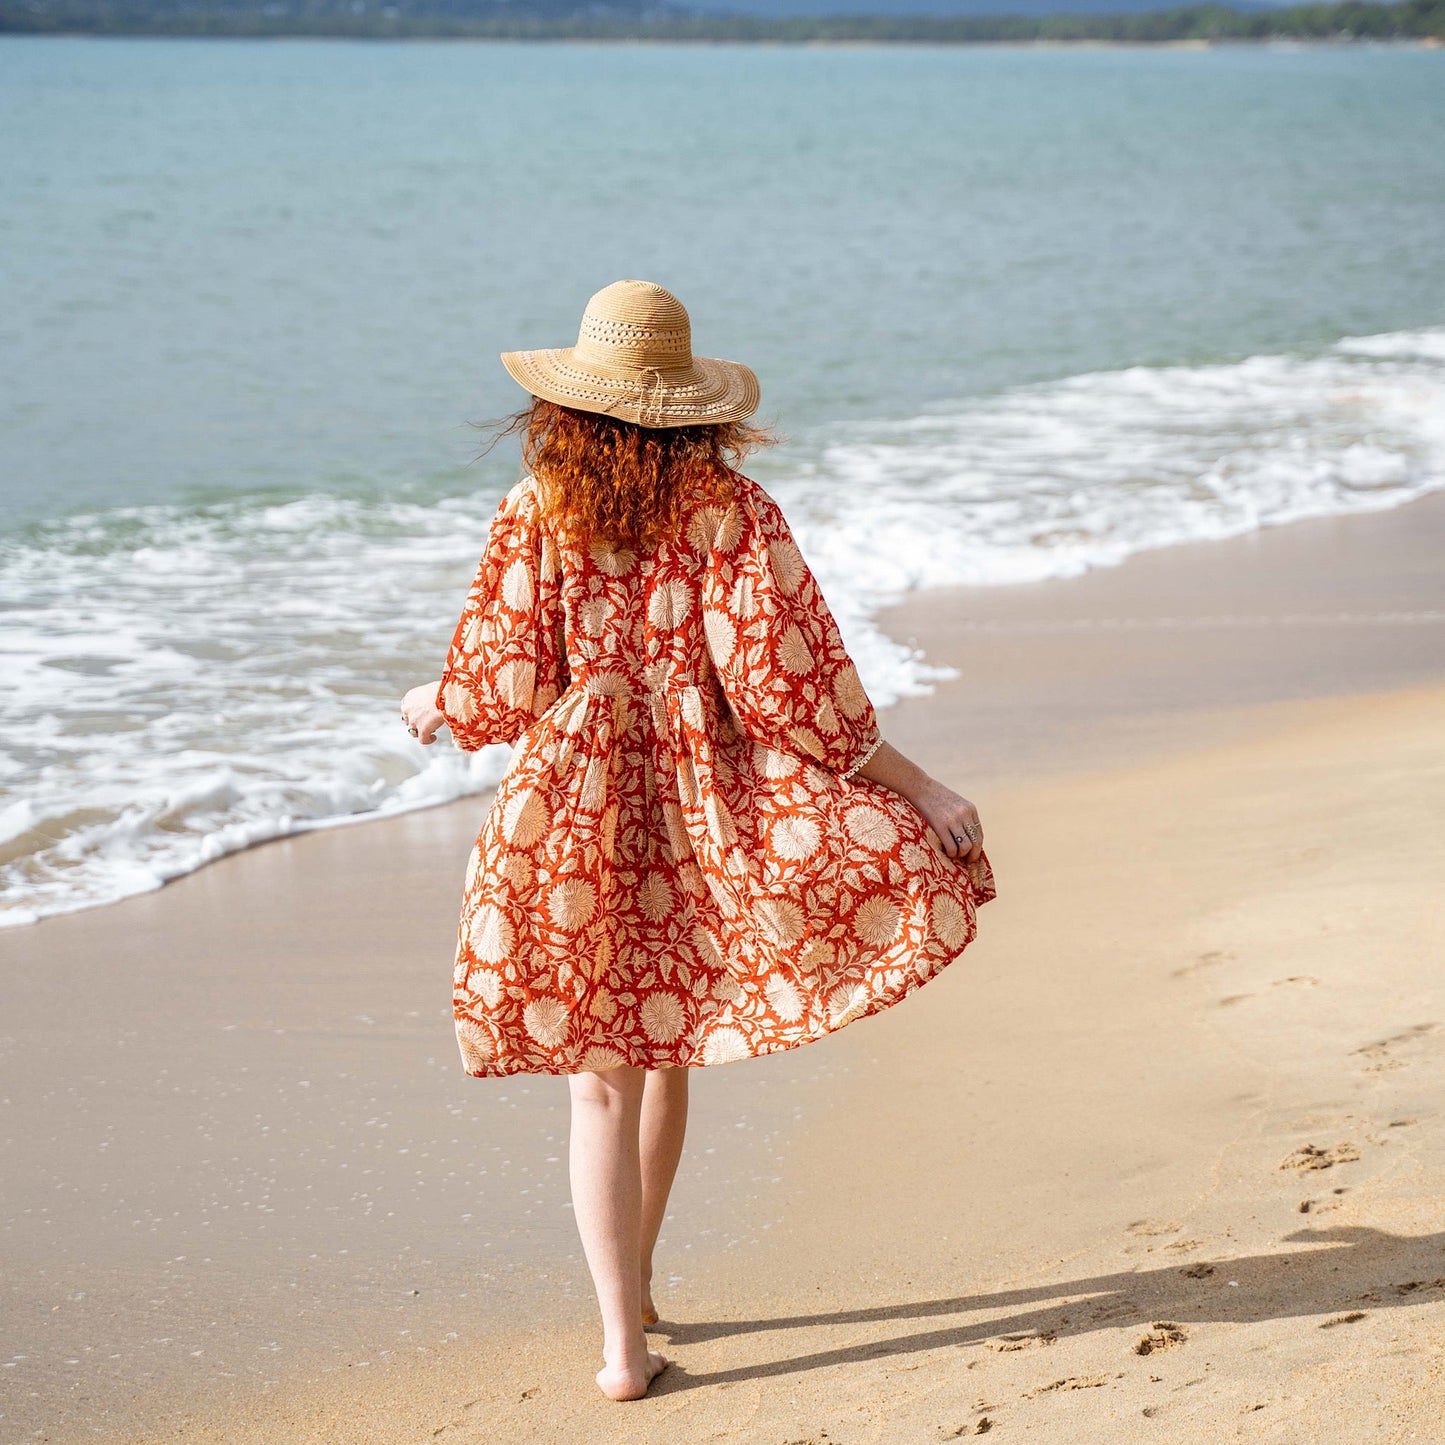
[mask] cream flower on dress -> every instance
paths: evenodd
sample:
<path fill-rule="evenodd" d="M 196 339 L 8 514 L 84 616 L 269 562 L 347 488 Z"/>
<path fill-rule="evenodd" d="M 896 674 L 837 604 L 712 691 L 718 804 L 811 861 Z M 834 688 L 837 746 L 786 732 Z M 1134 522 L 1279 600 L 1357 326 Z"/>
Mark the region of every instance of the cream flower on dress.
<path fill-rule="evenodd" d="M 831 968 L 836 964 L 837 951 L 832 943 L 824 938 L 813 937 L 808 942 L 803 950 L 799 961 L 802 968 L 815 972 L 821 972 Z"/>
<path fill-rule="evenodd" d="M 490 968 L 480 968 L 472 971 L 467 981 L 467 985 L 482 1001 L 487 1008 L 495 1008 L 501 996 L 502 990 L 502 980 L 499 973 Z"/>
<path fill-rule="evenodd" d="M 756 902 L 755 911 L 757 919 L 774 943 L 785 948 L 790 946 L 802 936 L 806 920 L 802 909 L 789 898 L 766 898 Z"/>
<path fill-rule="evenodd" d="M 638 889 L 637 900 L 641 911 L 648 920 L 655 922 L 668 918 L 674 906 L 673 891 L 667 879 L 660 874 L 646 875 Z"/>
<path fill-rule="evenodd" d="M 868 944 L 879 947 L 892 943 L 897 935 L 901 921 L 900 911 L 889 898 L 875 895 L 864 900 L 854 915 L 852 927 L 856 935 Z"/>
<path fill-rule="evenodd" d="M 735 1004 L 741 1001 L 744 997 L 744 992 L 738 981 L 730 974 L 723 973 L 714 980 L 712 987 L 713 997 L 722 1003 Z"/>
<path fill-rule="evenodd" d="M 530 570 L 526 563 L 518 559 L 507 568 L 502 585 L 502 594 L 505 604 L 515 611 L 521 611 L 531 606 L 533 598 L 533 588 Z"/>
<path fill-rule="evenodd" d="M 784 817 L 773 825 L 770 838 L 772 849 L 777 856 L 785 860 L 796 861 L 806 859 L 816 852 L 820 842 L 821 834 L 819 827 L 812 819 L 797 817 Z"/>
<path fill-rule="evenodd" d="M 513 707 L 524 707 L 530 702 L 533 692 L 535 672 L 534 663 L 527 661 L 514 660 L 503 663 L 498 668 L 496 674 L 498 694 L 507 705 Z"/>
<path fill-rule="evenodd" d="M 468 1018 L 458 1017 L 455 1022 L 456 1035 L 465 1071 L 473 1073 L 479 1072 L 489 1064 L 495 1052 L 491 1035 L 482 1025 Z"/>
<path fill-rule="evenodd" d="M 567 1034 L 568 1010 L 562 1000 L 547 996 L 543 996 L 533 1000 L 523 1011 L 523 1023 L 529 1035 L 545 1048 L 555 1048 L 562 1044 Z"/>
<path fill-rule="evenodd" d="M 969 917 L 964 907 L 950 895 L 937 892 L 930 901 L 930 912 L 935 933 L 946 948 L 951 949 L 962 948 L 968 940 Z"/>
<path fill-rule="evenodd" d="M 669 1043 L 675 1040 L 683 1030 L 685 1019 L 683 1007 L 678 996 L 668 991 L 660 990 L 650 994 L 644 999 L 639 1014 L 641 1024 L 648 1037 L 657 1043 Z"/>
<path fill-rule="evenodd" d="M 801 1018 L 804 1012 L 803 999 L 798 987 L 790 980 L 776 973 L 769 975 L 765 985 L 765 995 L 771 1008 L 780 1020 L 791 1023 Z"/>
<path fill-rule="evenodd" d="M 543 837 L 547 824 L 547 810 L 541 795 L 530 789 L 522 789 L 507 799 L 502 812 L 503 831 L 506 838 L 515 848 L 530 849 Z"/>
<path fill-rule="evenodd" d="M 745 575 L 738 578 L 733 587 L 729 600 L 729 609 L 733 616 L 744 622 L 750 621 L 756 614 L 758 607 L 754 582 L 751 576 Z"/>
<path fill-rule="evenodd" d="M 584 602 L 578 609 L 578 618 L 582 631 L 590 637 L 597 638 L 603 634 L 611 609 L 606 598 Z"/>
<path fill-rule="evenodd" d="M 536 871 L 530 854 L 510 849 L 497 865 L 501 877 L 505 878 L 519 896 L 526 892 L 532 886 Z"/>
<path fill-rule="evenodd" d="M 782 666 L 786 671 L 801 676 L 813 672 L 816 666 L 814 656 L 801 630 L 795 625 L 790 625 L 784 633 L 779 644 L 778 657 Z"/>
<path fill-rule="evenodd" d="M 480 908 L 470 917 L 468 925 L 468 943 L 475 957 L 486 963 L 502 962 L 511 952 L 513 941 L 513 929 L 504 912 L 496 904 L 487 903 Z"/>
<path fill-rule="evenodd" d="M 636 551 L 625 548 L 614 548 L 602 542 L 595 542 L 589 546 L 590 559 L 600 572 L 609 577 L 621 577 L 631 570 L 637 559 Z"/>
<path fill-rule="evenodd" d="M 604 1045 L 593 1045 L 586 1050 L 582 1058 L 582 1066 L 585 1071 L 600 1072 L 624 1066 L 626 1061 L 623 1055 L 614 1048 Z"/>
<path fill-rule="evenodd" d="M 829 1021 L 834 1028 L 840 1027 L 861 1015 L 868 1008 L 869 996 L 867 988 L 860 983 L 838 985 L 828 996 Z"/>
<path fill-rule="evenodd" d="M 569 933 L 575 933 L 586 925 L 593 916 L 596 902 L 596 893 L 591 883 L 584 879 L 569 879 L 554 886 L 548 897 L 548 910 L 553 920 L 562 931 Z"/>
<path fill-rule="evenodd" d="M 855 842 L 879 852 L 891 852 L 898 842 L 898 830 L 890 818 L 879 809 L 866 804 L 851 806 L 846 812 L 843 819 L 845 830 Z"/>
<path fill-rule="evenodd" d="M 854 664 L 850 661 L 839 669 L 833 684 L 833 696 L 845 716 L 854 720 L 867 713 L 872 705 Z"/>
<path fill-rule="evenodd" d="M 807 571 L 804 559 L 794 542 L 780 539 L 769 544 L 767 549 L 771 568 L 780 590 L 785 595 L 791 596 L 803 581 Z"/>
<path fill-rule="evenodd" d="M 760 767 L 765 777 L 773 781 L 782 781 L 792 777 L 797 773 L 801 765 L 800 761 L 794 754 L 756 744 L 755 749 L 755 758 L 760 760 Z"/>
<path fill-rule="evenodd" d="M 740 1029 L 730 1025 L 713 1028 L 708 1034 L 703 1050 L 703 1062 L 710 1065 L 737 1061 L 750 1056 L 747 1038 Z"/>
<path fill-rule="evenodd" d="M 708 645 L 716 665 L 720 667 L 726 666 L 732 658 L 736 647 L 736 628 L 728 613 L 719 609 L 707 608 L 704 612 L 704 630 Z"/>
<path fill-rule="evenodd" d="M 711 507 L 703 507 L 695 511 L 689 520 L 686 529 L 686 535 L 689 545 L 694 551 L 704 555 L 711 551 L 718 533 L 722 515 L 718 509 Z"/>
<path fill-rule="evenodd" d="M 716 938 L 705 928 L 698 926 L 692 930 L 693 947 L 704 967 L 715 969 L 723 965 L 723 956 Z"/>
<path fill-rule="evenodd" d="M 648 618 L 654 627 L 665 630 L 676 630 L 691 613 L 693 602 L 692 588 L 683 580 L 671 580 L 655 587 L 648 599 Z"/>

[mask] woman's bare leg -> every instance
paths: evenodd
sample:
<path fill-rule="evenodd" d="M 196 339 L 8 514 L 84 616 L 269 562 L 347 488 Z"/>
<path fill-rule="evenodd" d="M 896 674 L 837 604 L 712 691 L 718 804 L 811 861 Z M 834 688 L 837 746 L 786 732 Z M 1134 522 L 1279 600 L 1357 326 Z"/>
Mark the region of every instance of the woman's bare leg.
<path fill-rule="evenodd" d="M 639 1139 L 645 1075 L 642 1069 L 624 1068 L 570 1076 L 572 1116 L 569 1156 L 574 1214 L 594 1283 L 603 1322 L 604 1367 L 596 1374 L 599 1387 L 614 1401 L 642 1398 L 652 1378 L 668 1363 L 660 1354 L 648 1351 L 641 1321 L 642 1180 Z"/>
<path fill-rule="evenodd" d="M 640 1151 L 642 1190 L 641 1221 L 641 1293 L 643 1325 L 656 1325 L 659 1317 L 652 1298 L 653 1253 L 666 1212 L 669 1195 L 683 1149 L 687 1121 L 689 1069 L 683 1068 L 648 1071 L 643 1096 L 640 1124 Z"/>

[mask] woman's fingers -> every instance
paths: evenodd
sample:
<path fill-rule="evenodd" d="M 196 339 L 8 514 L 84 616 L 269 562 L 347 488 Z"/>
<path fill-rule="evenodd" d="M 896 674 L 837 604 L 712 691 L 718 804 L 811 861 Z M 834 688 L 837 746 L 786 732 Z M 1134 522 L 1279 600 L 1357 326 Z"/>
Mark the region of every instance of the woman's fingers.
<path fill-rule="evenodd" d="M 954 856 L 966 863 L 976 863 L 983 852 L 983 829 L 976 809 L 969 801 L 960 799 L 961 806 L 951 829 L 956 846 Z"/>

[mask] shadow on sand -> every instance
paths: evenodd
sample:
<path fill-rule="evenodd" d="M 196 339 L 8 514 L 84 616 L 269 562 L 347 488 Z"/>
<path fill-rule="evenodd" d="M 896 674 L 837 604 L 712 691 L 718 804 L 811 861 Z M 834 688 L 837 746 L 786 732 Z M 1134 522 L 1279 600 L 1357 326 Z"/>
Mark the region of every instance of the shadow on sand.
<path fill-rule="evenodd" d="M 824 1327 L 882 1325 L 988 1312 L 987 1318 L 892 1335 L 880 1331 L 859 1343 L 692 1376 L 676 1365 L 658 1380 L 653 1395 L 696 1387 L 788 1375 L 839 1364 L 985 1342 L 1011 1336 L 1039 1336 L 1055 1339 L 1134 1324 L 1147 1330 L 1155 1321 L 1246 1323 L 1296 1317 L 1327 1316 L 1317 1328 L 1346 1322 L 1338 1316 L 1445 1299 L 1445 1234 L 1398 1236 L 1364 1226 L 1299 1231 L 1282 1242 L 1318 1247 L 1124 1272 L 1003 1291 L 770 1319 L 657 1326 L 673 1345 L 685 1345 L 755 1333 Z"/>

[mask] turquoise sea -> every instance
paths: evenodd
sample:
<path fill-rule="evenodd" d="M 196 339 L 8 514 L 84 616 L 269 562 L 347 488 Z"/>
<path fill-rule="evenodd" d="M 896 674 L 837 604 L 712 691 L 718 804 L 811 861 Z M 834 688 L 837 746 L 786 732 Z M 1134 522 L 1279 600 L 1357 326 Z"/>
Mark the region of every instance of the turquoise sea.
<path fill-rule="evenodd" d="M 620 276 L 662 281 L 690 306 L 697 350 L 751 363 L 785 442 L 754 469 L 784 502 L 880 702 L 928 686 L 931 668 L 872 627 L 878 605 L 908 587 L 1031 580 L 1113 563 L 1134 551 L 1326 513 L 1395 506 L 1445 483 L 1445 52 L 1402 47 L 1223 47 L 1207 50 L 895 49 L 217 41 L 0 37 L 0 922 L 19 923 L 148 888 L 256 839 L 442 800 L 486 786 L 498 761 L 415 747 L 395 722 L 396 695 L 436 673 L 494 503 L 517 463 L 505 448 L 479 460 L 478 422 L 523 400 L 495 358 L 502 348 L 569 343 L 588 294 Z"/>

